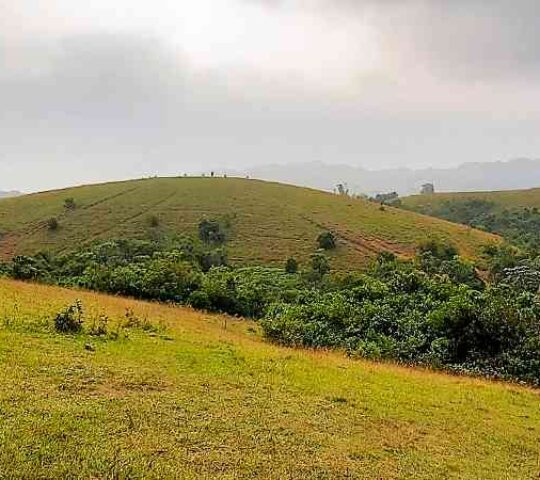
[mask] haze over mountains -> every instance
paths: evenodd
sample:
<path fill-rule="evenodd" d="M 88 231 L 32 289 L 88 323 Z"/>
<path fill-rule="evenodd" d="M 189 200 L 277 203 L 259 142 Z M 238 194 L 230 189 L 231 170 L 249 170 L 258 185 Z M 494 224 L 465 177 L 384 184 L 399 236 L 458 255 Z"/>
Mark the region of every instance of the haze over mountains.
<path fill-rule="evenodd" d="M 527 159 L 523 158 L 504 162 L 476 163 L 466 163 L 454 168 L 428 168 L 420 169 L 400 168 L 384 170 L 369 170 L 348 165 L 334 165 L 317 162 L 290 164 L 276 164 L 250 168 L 243 173 L 254 178 L 277 181 L 331 191 L 337 183 L 346 183 L 351 192 L 358 193 L 372 194 L 389 191 L 396 191 L 401 195 L 418 193 L 423 183 L 434 183 L 436 191 L 477 191 L 508 190 L 540 187 L 540 159 Z"/>
<path fill-rule="evenodd" d="M 14 197 L 22 194 L 18 191 L 0 191 L 0 198 L 5 198 Z"/>

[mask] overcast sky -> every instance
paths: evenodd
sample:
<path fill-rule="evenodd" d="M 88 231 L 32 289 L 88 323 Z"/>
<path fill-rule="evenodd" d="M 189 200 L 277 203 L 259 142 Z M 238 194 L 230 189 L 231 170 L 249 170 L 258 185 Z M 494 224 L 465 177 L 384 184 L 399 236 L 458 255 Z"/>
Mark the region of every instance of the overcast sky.
<path fill-rule="evenodd" d="M 226 168 L 243 169 L 262 164 L 313 161 L 350 164 L 369 168 L 449 166 L 469 161 L 491 161 L 540 156 L 540 1 L 534 0 L 0 0 L 0 189 L 36 190 L 85 182 Z"/>

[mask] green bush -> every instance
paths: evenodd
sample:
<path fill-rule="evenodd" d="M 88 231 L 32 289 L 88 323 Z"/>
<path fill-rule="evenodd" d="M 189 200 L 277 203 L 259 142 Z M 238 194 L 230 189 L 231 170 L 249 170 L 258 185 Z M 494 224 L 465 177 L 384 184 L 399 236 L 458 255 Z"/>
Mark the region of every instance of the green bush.
<path fill-rule="evenodd" d="M 296 259 L 292 257 L 291 257 L 287 259 L 285 266 L 285 271 L 290 274 L 294 274 L 298 272 L 299 265 Z"/>
<path fill-rule="evenodd" d="M 223 227 L 219 221 L 213 220 L 203 219 L 199 224 L 199 237 L 204 243 L 209 244 L 223 244 L 226 239 L 226 234 Z"/>
<path fill-rule="evenodd" d="M 80 300 L 76 300 L 74 304 L 70 305 L 56 315 L 54 319 L 54 324 L 56 331 L 63 333 L 78 333 L 82 330 L 83 322 L 83 306 Z"/>

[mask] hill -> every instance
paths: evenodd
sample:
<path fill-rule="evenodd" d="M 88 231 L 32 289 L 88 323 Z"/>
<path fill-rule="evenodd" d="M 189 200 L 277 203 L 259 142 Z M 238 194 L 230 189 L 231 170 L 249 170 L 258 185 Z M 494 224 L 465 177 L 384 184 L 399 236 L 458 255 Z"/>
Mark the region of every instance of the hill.
<path fill-rule="evenodd" d="M 538 247 L 540 243 L 540 188 L 525 190 L 463 193 L 438 193 L 430 195 L 417 195 L 404 198 L 402 202 L 402 207 L 421 213 L 482 229 L 505 237 L 507 240 L 538 254 Z"/>
<path fill-rule="evenodd" d="M 478 200 L 493 203 L 499 210 L 515 208 L 540 208 L 540 188 L 521 190 L 497 191 L 467 192 L 438 193 L 427 195 L 414 195 L 402 198 L 404 206 L 420 210 L 427 211 L 433 210 L 438 206 L 446 202 L 459 200 L 463 201 Z"/>
<path fill-rule="evenodd" d="M 482 245 L 498 240 L 494 236 L 443 221 L 388 207 L 382 210 L 379 205 L 360 199 L 353 199 L 315 190 L 260 181 L 232 178 L 156 178 L 78 187 L 5 199 L 0 202 L 0 252 L 4 259 L 20 253 L 34 253 L 39 250 L 64 251 L 96 239 L 113 238 L 140 238 L 150 234 L 149 217 L 159 219 L 158 231 L 195 233 L 202 218 L 226 218 L 231 225 L 228 246 L 230 259 L 239 264 L 281 264 L 291 255 L 305 261 L 316 248 L 316 238 L 321 231 L 330 230 L 338 236 L 338 248 L 333 252 L 335 268 L 353 268 L 361 266 L 379 252 L 388 251 L 405 256 L 411 254 L 418 243 L 429 237 L 453 243 L 467 257 L 476 257 Z M 51 217 L 58 219 L 59 227 L 53 231 L 46 224 Z M 64 208 L 66 198 L 73 198 L 77 208 Z"/>
<path fill-rule="evenodd" d="M 4 478 L 217 478 L 313 479 L 317 478 L 458 479 L 536 478 L 538 474 L 538 439 L 540 435 L 540 417 L 537 392 L 515 386 L 347 359 L 342 354 L 285 349 L 262 341 L 255 323 L 166 306 L 51 287 L 0 280 L 0 437 L 0 475 Z M 52 326 L 55 313 L 80 298 L 84 310 L 85 332 L 73 335 L 57 333 Z M 94 322 L 105 322 L 109 335 L 88 334 Z"/>

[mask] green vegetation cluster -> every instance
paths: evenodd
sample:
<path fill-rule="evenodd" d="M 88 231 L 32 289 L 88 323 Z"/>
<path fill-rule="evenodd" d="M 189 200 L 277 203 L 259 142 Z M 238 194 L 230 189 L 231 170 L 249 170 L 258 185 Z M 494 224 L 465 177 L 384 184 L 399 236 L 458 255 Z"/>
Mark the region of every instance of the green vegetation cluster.
<path fill-rule="evenodd" d="M 510 247 L 493 246 L 486 250 L 486 263 L 490 265 L 489 279 L 482 280 L 474 265 L 460 258 L 453 247 L 434 241 L 422 243 L 414 260 L 400 260 L 390 253 L 381 254 L 369 269 L 361 273 L 331 273 L 329 259 L 322 248 L 314 252 L 308 265 L 300 265 L 293 257 L 284 262 L 284 268 L 247 267 L 235 268 L 228 266 L 225 249 L 226 229 L 218 221 L 202 220 L 198 239 L 179 237 L 157 240 L 112 240 L 98 243 L 75 252 L 61 255 L 16 256 L 11 263 L 1 266 L 4 273 L 14 278 L 88 289 L 138 298 L 191 305 L 195 308 L 253 318 L 259 321 L 267 338 L 284 345 L 299 347 L 344 349 L 349 355 L 424 365 L 499 378 L 515 379 L 533 384 L 540 384 L 540 270 L 538 262 L 520 256 Z M 323 235 L 317 239 L 319 244 L 334 237 Z M 63 329 L 64 318 L 58 318 L 59 330 Z M 66 312 L 72 318 L 75 312 Z"/>
<path fill-rule="evenodd" d="M 506 240 L 528 251 L 533 255 L 540 255 L 540 210 L 535 207 L 522 207 L 502 208 L 495 202 L 479 198 L 467 199 L 455 198 L 439 202 L 435 202 L 424 205 L 414 206 L 409 208 L 424 214 L 463 224 L 503 236 Z"/>

